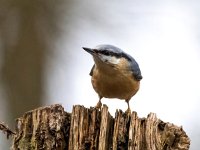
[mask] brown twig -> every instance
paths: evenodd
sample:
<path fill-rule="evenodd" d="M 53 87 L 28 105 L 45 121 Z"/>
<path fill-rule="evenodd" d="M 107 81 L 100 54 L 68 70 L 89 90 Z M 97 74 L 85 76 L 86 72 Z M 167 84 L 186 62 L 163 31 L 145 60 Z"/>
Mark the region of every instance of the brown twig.
<path fill-rule="evenodd" d="M 7 125 L 4 124 L 6 123 L 0 122 L 0 131 L 1 131 L 5 134 L 7 134 L 7 139 L 9 139 L 9 137 L 16 134 L 15 132 L 14 132 L 10 129 L 9 129 Z"/>

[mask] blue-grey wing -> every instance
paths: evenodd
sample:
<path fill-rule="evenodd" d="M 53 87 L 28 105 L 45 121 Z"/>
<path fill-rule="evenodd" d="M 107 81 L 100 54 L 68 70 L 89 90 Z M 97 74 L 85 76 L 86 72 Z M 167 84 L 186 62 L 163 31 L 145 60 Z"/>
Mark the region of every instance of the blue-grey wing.
<path fill-rule="evenodd" d="M 131 68 L 130 69 L 132 70 L 134 78 L 139 81 L 143 78 L 141 74 L 141 71 L 137 62 L 132 58 L 131 59 Z"/>
<path fill-rule="evenodd" d="M 94 64 L 89 74 L 91 76 L 93 76 L 93 71 L 95 66 Z"/>

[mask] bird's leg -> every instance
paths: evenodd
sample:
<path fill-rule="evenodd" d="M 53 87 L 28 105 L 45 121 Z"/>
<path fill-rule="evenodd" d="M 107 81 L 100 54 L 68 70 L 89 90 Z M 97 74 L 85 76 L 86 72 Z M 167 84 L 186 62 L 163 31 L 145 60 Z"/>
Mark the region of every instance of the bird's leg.
<path fill-rule="evenodd" d="M 95 108 L 100 109 L 101 109 L 102 104 L 101 101 L 102 97 L 100 96 L 99 95 L 99 100 L 95 107 Z"/>
<path fill-rule="evenodd" d="M 126 114 L 131 115 L 131 110 L 129 104 L 129 99 L 127 100 L 125 100 L 128 106 L 128 108 L 125 112 Z"/>

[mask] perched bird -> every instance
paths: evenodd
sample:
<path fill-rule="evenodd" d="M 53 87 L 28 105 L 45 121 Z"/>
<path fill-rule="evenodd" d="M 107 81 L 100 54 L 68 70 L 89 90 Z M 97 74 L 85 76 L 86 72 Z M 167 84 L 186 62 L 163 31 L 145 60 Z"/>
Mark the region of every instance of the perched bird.
<path fill-rule="evenodd" d="M 97 108 L 101 108 L 101 100 L 103 97 L 108 98 L 114 98 L 123 99 L 127 102 L 128 106 L 128 108 L 126 112 L 130 113 L 131 112 L 129 104 L 129 100 L 136 94 L 139 89 L 140 85 L 140 81 L 142 78 L 141 72 L 138 64 L 133 57 L 132 57 L 128 54 L 122 51 L 121 49 L 111 45 L 99 45 L 93 48 L 89 48 L 83 47 L 83 49 L 92 55 L 95 63 L 91 70 L 90 74 L 92 78 L 91 79 L 92 84 L 94 89 L 98 94 L 99 98 L 99 101 L 96 106 Z"/>

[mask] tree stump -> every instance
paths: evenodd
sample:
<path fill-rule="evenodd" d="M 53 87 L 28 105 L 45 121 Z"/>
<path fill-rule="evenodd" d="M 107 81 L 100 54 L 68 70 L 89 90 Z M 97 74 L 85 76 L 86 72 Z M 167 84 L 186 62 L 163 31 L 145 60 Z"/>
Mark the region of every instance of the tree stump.
<path fill-rule="evenodd" d="M 104 105 L 100 111 L 92 107 L 87 109 L 83 106 L 77 105 L 73 107 L 72 113 L 65 112 L 63 107 L 57 104 L 47 107 L 39 108 L 25 113 L 22 117 L 17 119 L 16 128 L 16 133 L 13 142 L 12 149 L 17 150 L 27 150 L 31 149 L 38 150 L 44 149 L 51 150 L 61 150 L 65 149 L 72 150 L 189 150 L 190 140 L 183 129 L 171 123 L 164 122 L 156 117 L 157 114 L 151 113 L 145 118 L 139 118 L 136 112 L 132 112 L 132 114 L 128 115 L 120 110 L 117 110 L 115 114 L 115 119 L 111 116 L 106 105 Z"/>

